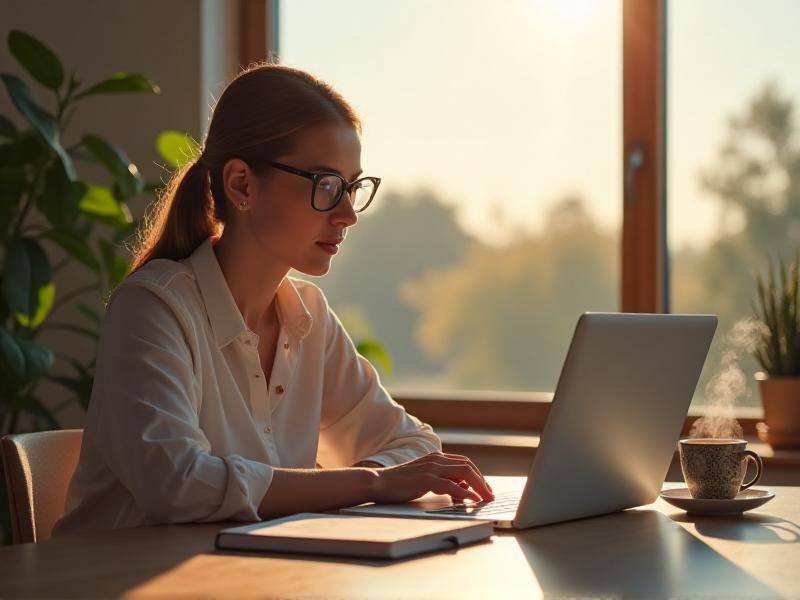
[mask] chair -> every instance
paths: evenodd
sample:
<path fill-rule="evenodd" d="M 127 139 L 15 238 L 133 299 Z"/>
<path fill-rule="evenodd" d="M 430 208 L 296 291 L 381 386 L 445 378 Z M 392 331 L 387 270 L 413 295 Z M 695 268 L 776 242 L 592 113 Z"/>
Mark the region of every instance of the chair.
<path fill-rule="evenodd" d="M 9 435 L 0 438 L 0 451 L 5 472 L 14 543 L 36 542 L 49 539 L 55 522 L 63 515 L 68 485 L 78 463 L 83 433 L 82 429 L 73 429 Z"/>

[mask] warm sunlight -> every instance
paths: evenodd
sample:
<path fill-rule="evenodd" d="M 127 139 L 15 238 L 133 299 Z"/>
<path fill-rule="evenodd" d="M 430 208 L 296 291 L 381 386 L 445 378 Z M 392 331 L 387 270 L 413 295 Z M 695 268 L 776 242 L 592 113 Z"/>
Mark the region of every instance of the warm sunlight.
<path fill-rule="evenodd" d="M 589 20 L 596 11 L 598 6 L 602 0 L 533 0 L 529 6 L 533 12 L 539 12 L 552 16 L 554 21 L 559 22 L 562 26 L 572 27 L 584 23 Z"/>

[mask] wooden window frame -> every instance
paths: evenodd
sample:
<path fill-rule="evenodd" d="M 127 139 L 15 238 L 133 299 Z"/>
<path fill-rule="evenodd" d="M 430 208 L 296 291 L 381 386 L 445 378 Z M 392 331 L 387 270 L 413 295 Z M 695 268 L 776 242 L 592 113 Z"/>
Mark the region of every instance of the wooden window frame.
<path fill-rule="evenodd" d="M 621 243 L 621 311 L 657 313 L 669 311 L 669 292 L 666 227 L 666 0 L 622 0 L 623 33 L 623 152 L 621 165 L 623 181 L 623 217 Z M 545 393 L 454 391 L 415 391 L 391 389 L 392 397 L 411 413 L 440 430 L 514 432 L 535 432 L 543 429 L 553 394 Z M 241 58 L 243 64 L 279 55 L 279 0 L 241 0 Z M 761 409 L 740 408 L 736 414 L 747 435 L 755 435 L 755 425 L 761 416 Z M 703 415 L 703 408 L 692 408 L 684 428 L 687 432 L 694 420 Z M 640 152 L 641 164 L 632 172 L 632 157 L 637 148 Z"/>

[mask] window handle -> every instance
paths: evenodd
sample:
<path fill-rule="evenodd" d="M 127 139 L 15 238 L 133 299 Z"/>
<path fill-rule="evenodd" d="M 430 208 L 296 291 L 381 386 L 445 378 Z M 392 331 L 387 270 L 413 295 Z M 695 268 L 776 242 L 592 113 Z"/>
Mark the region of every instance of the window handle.
<path fill-rule="evenodd" d="M 641 142 L 634 142 L 632 147 L 626 158 L 625 164 L 624 183 L 624 200 L 626 205 L 631 205 L 635 204 L 635 177 L 638 170 L 643 166 L 645 157 L 644 150 L 644 144 Z"/>

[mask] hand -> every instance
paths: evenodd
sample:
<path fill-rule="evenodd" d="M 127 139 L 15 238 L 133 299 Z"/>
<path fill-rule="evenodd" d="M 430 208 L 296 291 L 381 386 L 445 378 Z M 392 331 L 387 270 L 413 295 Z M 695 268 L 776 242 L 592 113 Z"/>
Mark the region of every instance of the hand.
<path fill-rule="evenodd" d="M 472 500 L 476 502 L 494 499 L 494 494 L 482 475 L 469 458 L 455 454 L 438 453 L 429 454 L 409 462 L 394 466 L 374 469 L 378 475 L 371 500 L 377 503 L 400 503 L 412 500 L 432 491 L 438 494 L 449 494 L 454 501 Z"/>

